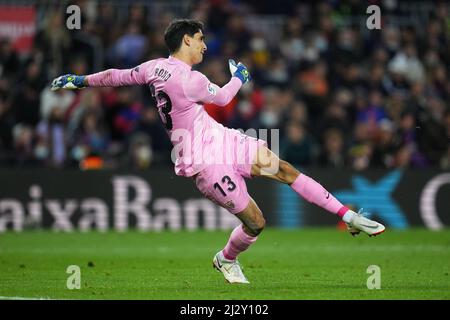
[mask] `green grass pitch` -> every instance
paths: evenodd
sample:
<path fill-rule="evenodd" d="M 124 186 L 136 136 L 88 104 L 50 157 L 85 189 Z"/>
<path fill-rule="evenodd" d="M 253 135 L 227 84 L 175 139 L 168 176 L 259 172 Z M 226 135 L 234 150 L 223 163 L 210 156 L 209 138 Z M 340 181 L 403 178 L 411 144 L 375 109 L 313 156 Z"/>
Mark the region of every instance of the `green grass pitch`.
<path fill-rule="evenodd" d="M 208 299 L 283 299 L 287 300 L 318 299 L 450 299 L 450 230 L 432 232 L 421 229 L 413 229 L 406 231 L 389 230 L 374 239 L 363 235 L 353 238 L 348 234 L 337 229 L 323 228 L 284 230 L 268 228 L 264 231 L 256 243 L 239 257 L 251 285 L 231 285 L 225 282 L 223 276 L 212 268 L 212 257 L 228 240 L 229 231 L 161 232 L 54 233 L 42 231 L 18 233 L 9 232 L 0 235 L 0 299 L 21 298 L 78 299 L 174 299 L 185 300 Z M 81 270 L 81 289 L 68 290 L 66 286 L 67 279 L 70 275 L 65 272 L 69 265 L 78 265 Z M 366 269 L 371 265 L 378 265 L 381 271 L 381 289 L 369 290 L 366 285 L 369 274 Z"/>

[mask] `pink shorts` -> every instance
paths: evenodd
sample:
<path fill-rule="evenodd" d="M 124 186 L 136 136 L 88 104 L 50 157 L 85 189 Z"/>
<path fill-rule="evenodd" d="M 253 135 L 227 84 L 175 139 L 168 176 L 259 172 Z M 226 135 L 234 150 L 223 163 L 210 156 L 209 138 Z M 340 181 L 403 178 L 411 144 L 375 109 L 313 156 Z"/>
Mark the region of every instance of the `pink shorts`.
<path fill-rule="evenodd" d="M 243 134 L 236 130 L 231 129 L 227 129 L 227 137 L 233 142 L 225 147 L 227 153 L 232 155 L 232 161 L 225 162 L 220 164 L 210 164 L 196 175 L 193 177 L 196 185 L 200 192 L 206 197 L 226 209 L 233 214 L 242 212 L 247 206 L 250 200 L 250 196 L 248 193 L 245 178 L 251 178 L 251 169 L 259 147 L 267 144 L 266 142 Z M 239 155 L 244 150 L 245 157 Z M 246 145 L 242 149 L 242 144 Z"/>

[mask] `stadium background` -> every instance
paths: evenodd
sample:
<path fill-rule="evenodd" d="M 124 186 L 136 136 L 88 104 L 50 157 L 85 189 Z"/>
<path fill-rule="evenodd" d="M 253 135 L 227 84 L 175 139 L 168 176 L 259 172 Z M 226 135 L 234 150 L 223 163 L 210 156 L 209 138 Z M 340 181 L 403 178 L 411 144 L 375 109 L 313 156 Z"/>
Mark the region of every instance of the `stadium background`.
<path fill-rule="evenodd" d="M 0 299 L 264 299 L 267 304 L 272 299 L 450 299 L 449 262 L 450 135 L 449 82 L 450 36 L 449 2 L 443 1 L 337 1 L 255 1 L 223 0 L 185 1 L 62 1 L 0 0 Z M 248 287 L 224 286 L 222 276 L 210 270 L 211 257 L 222 247 L 237 219 L 200 195 L 191 180 L 175 176 L 170 158 L 171 147 L 146 87 L 113 88 L 49 91 L 51 79 L 65 73 L 87 74 L 110 68 L 128 68 L 155 57 L 168 56 L 163 41 L 164 30 L 173 17 L 191 17 L 205 21 L 208 52 L 198 69 L 220 86 L 228 81 L 227 58 L 234 58 L 246 63 L 254 79 L 224 108 L 205 105 L 211 116 L 231 128 L 280 129 L 280 155 L 320 182 L 347 205 L 364 209 L 389 228 L 380 238 L 350 237 L 335 217 L 299 198 L 290 188 L 262 179 L 249 180 L 249 189 L 265 215 L 268 226 L 254 246 L 239 257 L 252 284 Z M 381 8 L 381 31 L 366 28 L 367 6 L 374 4 Z M 368 290 L 367 267 L 373 265 L 382 268 L 382 290 Z M 81 7 L 81 29 L 68 30 L 66 8 L 73 3 Z M 68 290 L 67 267 L 72 265 L 81 266 L 81 290 Z M 165 308 L 169 318 L 176 318 L 177 308 Z"/>
<path fill-rule="evenodd" d="M 46 198 L 57 198 L 64 210 L 67 198 L 97 197 L 95 188 L 88 195 L 85 185 L 97 186 L 96 175 L 86 171 L 101 170 L 106 180 L 102 189 L 111 191 L 101 200 L 110 206 L 115 202 L 111 181 L 118 172 L 131 172 L 137 178 L 145 178 L 154 194 L 180 203 L 191 198 L 197 199 L 196 209 L 182 210 L 182 215 L 198 215 L 198 226 L 202 228 L 208 209 L 220 218 L 222 210 L 204 200 L 189 181 L 175 176 L 170 158 L 171 146 L 146 87 L 109 88 L 51 92 L 48 85 L 54 77 L 66 73 L 87 74 L 110 68 L 130 68 L 146 60 L 168 55 L 163 40 L 164 29 L 173 17 L 191 17 L 205 21 L 208 51 L 203 63 L 196 68 L 220 86 L 228 82 L 227 58 L 234 58 L 246 63 L 254 79 L 224 108 L 208 105 L 204 106 L 216 120 L 227 126 L 243 129 L 279 129 L 281 157 L 314 176 L 333 192 L 348 194 L 342 202 L 357 207 L 363 207 L 388 225 L 399 229 L 421 224 L 436 230 L 449 224 L 448 209 L 450 155 L 449 60 L 450 54 L 448 4 L 444 2 L 420 1 L 285 1 L 273 4 L 269 1 L 81 1 L 69 2 L 35 1 L 3 2 L 0 18 L 0 165 L 2 169 L 1 204 L 0 230 L 21 230 L 31 225 L 52 226 L 52 214 L 45 202 Z M 269 224 L 290 227 L 309 225 L 334 224 L 335 220 L 305 203 L 286 187 L 260 180 L 249 184 L 255 198 L 260 200 Z M 366 28 L 367 8 L 371 3 L 381 7 L 381 30 Z M 81 28 L 69 30 L 65 24 L 71 13 L 65 10 L 72 3 L 81 8 Z M 43 202 L 43 209 L 33 215 L 25 206 L 32 200 Z M 171 209 L 162 206 L 159 210 L 144 210 L 148 216 L 160 214 L 169 219 Z M 135 226 L 135 211 L 126 207 L 131 226 Z M 131 206 L 135 186 L 131 184 L 126 196 Z M 114 228 L 115 209 L 109 213 L 109 227 Z M 58 187 L 47 184 L 47 176 L 53 176 Z M 152 206 L 156 200 L 150 197 L 144 206 Z M 73 216 L 87 214 L 77 207 Z M 388 181 L 391 175 L 396 177 L 390 186 Z M 177 185 L 184 191 L 172 192 Z"/>

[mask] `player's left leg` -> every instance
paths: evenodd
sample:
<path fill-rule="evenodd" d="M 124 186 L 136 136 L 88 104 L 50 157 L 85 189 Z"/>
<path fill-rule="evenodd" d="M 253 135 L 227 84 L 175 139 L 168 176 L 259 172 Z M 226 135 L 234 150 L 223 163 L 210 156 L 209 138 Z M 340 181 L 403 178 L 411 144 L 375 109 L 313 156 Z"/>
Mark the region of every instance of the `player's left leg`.
<path fill-rule="evenodd" d="M 375 221 L 369 220 L 362 215 L 351 210 L 346 207 L 340 202 L 319 183 L 310 177 L 300 172 L 287 162 L 278 158 L 276 155 L 265 146 L 260 146 L 257 151 L 257 155 L 251 169 L 252 176 L 259 176 L 271 179 L 290 185 L 292 189 L 308 201 L 317 205 L 330 212 L 339 215 L 347 225 L 349 230 L 353 235 L 362 231 L 372 236 L 382 233 L 386 229 L 383 225 Z"/>

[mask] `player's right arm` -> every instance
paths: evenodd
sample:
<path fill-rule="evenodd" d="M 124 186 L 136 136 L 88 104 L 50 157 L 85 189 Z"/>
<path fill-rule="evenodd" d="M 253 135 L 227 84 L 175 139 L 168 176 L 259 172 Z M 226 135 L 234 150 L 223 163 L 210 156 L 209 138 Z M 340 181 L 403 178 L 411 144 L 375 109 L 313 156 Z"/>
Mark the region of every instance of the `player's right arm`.
<path fill-rule="evenodd" d="M 69 74 L 61 76 L 53 80 L 51 87 L 51 90 L 66 89 L 81 89 L 87 87 L 115 87 L 135 85 L 143 85 L 147 83 L 147 72 L 153 64 L 153 61 L 148 61 L 134 68 L 128 69 L 110 69 L 90 75 L 79 75 Z"/>
<path fill-rule="evenodd" d="M 185 94 L 190 100 L 195 102 L 212 103 L 219 106 L 225 106 L 233 99 L 243 84 L 249 82 L 251 78 L 247 68 L 242 63 L 236 64 L 233 60 L 229 60 L 230 70 L 232 77 L 228 83 L 222 87 L 210 82 L 206 76 L 196 71 L 193 76 L 184 87 Z"/>

